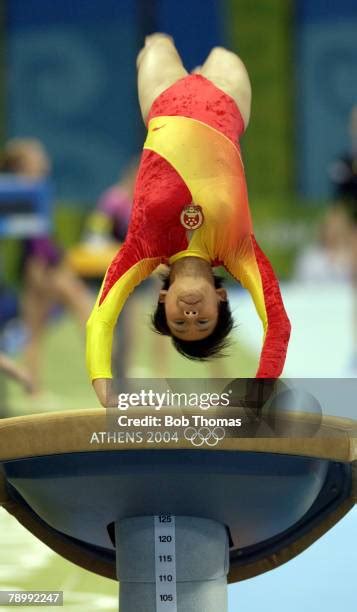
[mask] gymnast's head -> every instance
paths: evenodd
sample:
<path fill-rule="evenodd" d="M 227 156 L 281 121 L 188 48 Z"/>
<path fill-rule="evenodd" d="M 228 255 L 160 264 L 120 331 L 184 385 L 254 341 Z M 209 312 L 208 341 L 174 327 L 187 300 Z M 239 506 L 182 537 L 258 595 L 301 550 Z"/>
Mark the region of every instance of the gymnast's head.
<path fill-rule="evenodd" d="M 152 318 L 153 327 L 156 332 L 171 337 L 173 344 L 179 353 L 190 359 L 203 361 L 217 357 L 224 356 L 224 350 L 228 344 L 227 338 L 233 327 L 233 321 L 227 298 L 227 292 L 223 287 L 221 278 L 213 274 L 211 266 L 205 260 L 195 257 L 186 257 L 179 260 L 172 265 L 168 273 L 162 276 L 162 285 L 157 306 Z"/>

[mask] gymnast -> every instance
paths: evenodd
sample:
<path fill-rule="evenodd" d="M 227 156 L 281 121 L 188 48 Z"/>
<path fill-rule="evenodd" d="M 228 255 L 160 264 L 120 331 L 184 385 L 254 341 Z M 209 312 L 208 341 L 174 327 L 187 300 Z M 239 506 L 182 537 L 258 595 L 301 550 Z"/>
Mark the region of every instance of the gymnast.
<path fill-rule="evenodd" d="M 171 37 L 158 33 L 147 37 L 137 60 L 139 101 L 142 115 L 148 130 L 135 187 L 133 208 L 126 239 L 107 271 L 97 300 L 87 325 L 87 365 L 94 388 L 103 406 L 116 405 L 111 383 L 111 357 L 114 326 L 128 296 L 138 284 L 151 274 L 159 264 L 166 263 L 169 270 L 159 294 L 157 307 L 152 318 L 154 328 L 159 333 L 170 336 L 176 349 L 190 359 L 206 360 L 221 354 L 233 325 L 226 291 L 211 269 L 222 264 L 234 278 L 250 292 L 263 326 L 264 337 L 257 378 L 275 378 L 280 376 L 284 365 L 290 333 L 290 323 L 284 308 L 277 279 L 268 260 L 258 245 L 253 233 L 239 139 L 250 121 L 251 87 L 245 66 L 237 55 L 221 47 L 214 47 L 203 65 L 189 75 L 185 69 Z"/>

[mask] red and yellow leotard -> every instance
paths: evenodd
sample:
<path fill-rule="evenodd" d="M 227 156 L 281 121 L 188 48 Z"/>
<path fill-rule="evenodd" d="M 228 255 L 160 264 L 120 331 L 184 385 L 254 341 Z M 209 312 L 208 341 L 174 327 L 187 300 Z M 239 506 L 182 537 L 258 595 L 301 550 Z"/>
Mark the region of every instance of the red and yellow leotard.
<path fill-rule="evenodd" d="M 245 127 L 235 101 L 201 75 L 190 75 L 178 81 L 155 100 L 148 117 L 148 131 L 136 184 L 132 214 L 126 240 L 108 269 L 98 298 L 87 325 L 87 363 L 91 379 L 111 377 L 111 358 L 113 330 L 120 312 L 128 296 L 141 281 L 153 272 L 160 263 L 170 264 L 186 256 L 202 257 L 213 266 L 222 264 L 250 293 L 263 325 L 264 339 L 257 377 L 275 378 L 281 374 L 284 365 L 290 332 L 290 324 L 283 305 L 278 283 L 270 264 L 255 240 L 249 208 L 244 170 L 238 140 Z M 204 221 L 200 228 L 193 231 L 190 240 L 180 221 L 181 211 L 191 202 L 202 207 Z"/>

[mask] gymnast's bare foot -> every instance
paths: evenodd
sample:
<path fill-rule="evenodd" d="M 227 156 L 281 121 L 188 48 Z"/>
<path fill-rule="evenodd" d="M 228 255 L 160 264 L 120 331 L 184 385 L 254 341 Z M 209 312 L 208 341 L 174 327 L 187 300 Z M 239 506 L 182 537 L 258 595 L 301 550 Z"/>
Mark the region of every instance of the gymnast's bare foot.
<path fill-rule="evenodd" d="M 174 40 L 170 35 L 163 33 L 154 33 L 145 37 L 145 44 L 137 56 L 137 60 L 136 64 L 138 69 L 143 56 L 146 51 L 147 51 L 148 47 L 152 47 L 154 43 L 162 42 L 167 43 L 174 44 Z"/>
<path fill-rule="evenodd" d="M 161 39 L 169 39 L 171 43 L 175 43 L 173 37 L 165 33 L 158 32 L 152 34 L 145 37 L 145 45 L 148 46 L 157 41 Z"/>

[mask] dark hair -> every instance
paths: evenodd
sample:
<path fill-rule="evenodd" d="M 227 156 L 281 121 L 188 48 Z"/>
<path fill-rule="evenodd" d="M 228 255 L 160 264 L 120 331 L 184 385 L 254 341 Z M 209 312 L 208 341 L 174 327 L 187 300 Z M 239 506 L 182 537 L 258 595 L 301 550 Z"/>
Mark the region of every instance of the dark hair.
<path fill-rule="evenodd" d="M 228 301 L 220 301 L 218 307 L 218 318 L 217 323 L 212 333 L 203 339 L 191 341 L 180 339 L 173 335 L 168 325 L 166 315 L 164 303 L 158 302 L 156 309 L 151 318 L 153 330 L 157 333 L 164 335 L 171 336 L 173 345 L 180 354 L 189 359 L 194 360 L 206 361 L 212 358 L 225 357 L 223 351 L 229 344 L 227 337 L 233 328 L 234 324 Z M 162 290 L 168 290 L 170 283 L 169 273 L 161 276 L 163 283 Z M 222 287 L 223 283 L 223 279 L 217 275 L 213 274 L 215 288 L 218 289 Z"/>

